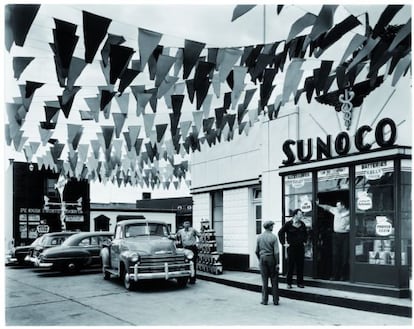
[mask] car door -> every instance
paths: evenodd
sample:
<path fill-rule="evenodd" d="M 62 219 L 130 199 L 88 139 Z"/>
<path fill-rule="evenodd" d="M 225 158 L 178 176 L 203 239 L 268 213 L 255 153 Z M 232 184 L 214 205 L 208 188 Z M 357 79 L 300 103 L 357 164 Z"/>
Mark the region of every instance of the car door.
<path fill-rule="evenodd" d="M 112 241 L 110 247 L 110 255 L 111 267 L 114 269 L 118 269 L 120 256 L 120 244 L 122 240 L 122 227 L 121 225 L 117 225 L 115 231 L 114 239 Z"/>

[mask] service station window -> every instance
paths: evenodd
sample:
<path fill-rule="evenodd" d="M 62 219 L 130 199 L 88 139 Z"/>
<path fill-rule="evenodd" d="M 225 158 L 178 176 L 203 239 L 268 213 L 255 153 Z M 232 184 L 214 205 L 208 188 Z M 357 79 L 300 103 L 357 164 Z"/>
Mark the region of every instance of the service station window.
<path fill-rule="evenodd" d="M 305 222 L 308 232 L 308 240 L 305 246 L 305 259 L 312 260 L 313 256 L 312 239 L 312 210 L 313 206 L 312 199 L 312 172 L 306 172 L 304 173 L 293 174 L 285 176 L 284 182 L 285 194 L 285 220 L 287 221 L 291 219 L 293 211 L 298 208 L 302 210 L 303 214 L 302 220 Z"/>
<path fill-rule="evenodd" d="M 356 234 L 355 253 L 356 261 L 364 263 L 384 265 L 395 265 L 395 230 L 394 207 L 394 186 L 395 182 L 394 163 L 391 159 L 382 161 L 372 162 L 355 166 L 355 211 L 356 217 L 355 224 Z"/>

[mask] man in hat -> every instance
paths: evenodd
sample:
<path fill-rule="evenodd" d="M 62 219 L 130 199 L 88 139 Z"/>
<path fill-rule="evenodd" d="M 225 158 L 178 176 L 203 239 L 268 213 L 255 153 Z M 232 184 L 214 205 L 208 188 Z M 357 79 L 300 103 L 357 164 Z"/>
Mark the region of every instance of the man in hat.
<path fill-rule="evenodd" d="M 256 254 L 259 260 L 259 264 L 262 280 L 262 299 L 261 304 L 266 305 L 268 304 L 268 280 L 271 279 L 273 301 L 274 305 L 278 305 L 279 303 L 278 283 L 279 261 L 279 249 L 277 236 L 272 233 L 274 222 L 272 221 L 265 221 L 263 225 L 265 231 L 257 237 Z"/>

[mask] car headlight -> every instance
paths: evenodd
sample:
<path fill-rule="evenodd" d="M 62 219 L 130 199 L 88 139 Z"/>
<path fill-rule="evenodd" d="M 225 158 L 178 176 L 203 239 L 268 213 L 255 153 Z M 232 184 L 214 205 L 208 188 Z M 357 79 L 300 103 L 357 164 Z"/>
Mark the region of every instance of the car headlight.
<path fill-rule="evenodd" d="M 185 249 L 184 248 L 184 253 L 187 259 L 192 260 L 194 256 L 194 254 L 191 250 Z"/>
<path fill-rule="evenodd" d="M 138 262 L 140 258 L 140 257 L 137 253 L 133 253 L 129 255 L 129 260 L 134 263 Z"/>

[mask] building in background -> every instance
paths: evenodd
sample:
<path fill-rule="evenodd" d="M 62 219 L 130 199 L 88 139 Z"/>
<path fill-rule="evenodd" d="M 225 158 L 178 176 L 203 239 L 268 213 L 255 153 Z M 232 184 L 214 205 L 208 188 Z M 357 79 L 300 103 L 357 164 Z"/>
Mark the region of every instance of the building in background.
<path fill-rule="evenodd" d="M 90 201 L 89 190 L 89 184 L 87 180 L 78 181 L 74 179 L 58 183 L 59 175 L 43 168 L 40 171 L 36 164 L 16 162 L 12 162 L 5 174 L 5 184 L 13 189 L 5 192 L 5 240 L 8 246 L 12 240 L 15 246 L 29 244 L 42 234 L 50 232 L 58 232 L 63 230 L 76 231 L 88 231 L 90 226 L 89 219 L 89 205 Z"/>
<path fill-rule="evenodd" d="M 161 199 L 150 199 L 150 195 L 145 194 L 143 200 L 137 200 L 135 204 L 129 203 L 91 203 L 91 207 L 90 218 L 91 218 L 90 227 L 90 231 L 111 231 L 115 226 L 116 222 L 127 219 L 138 218 L 153 220 L 160 220 L 166 222 L 169 226 L 171 231 L 174 232 L 181 227 L 185 220 L 189 220 L 192 222 L 192 197 L 185 197 Z"/>

